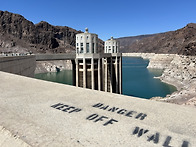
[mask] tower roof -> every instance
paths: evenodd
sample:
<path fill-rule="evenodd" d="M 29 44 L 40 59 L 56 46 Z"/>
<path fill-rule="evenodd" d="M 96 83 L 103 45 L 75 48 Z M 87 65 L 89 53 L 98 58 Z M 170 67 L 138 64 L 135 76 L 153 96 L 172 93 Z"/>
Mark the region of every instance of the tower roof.
<path fill-rule="evenodd" d="M 85 33 L 89 33 L 88 30 L 88 28 L 85 28 Z"/>
<path fill-rule="evenodd" d="M 88 28 L 85 28 L 85 32 L 83 33 L 79 33 L 80 35 L 85 34 L 89 34 L 96 35 L 99 36 L 97 34 L 93 33 L 89 33 L 89 32 Z M 76 35 L 78 35 L 77 33 Z"/>

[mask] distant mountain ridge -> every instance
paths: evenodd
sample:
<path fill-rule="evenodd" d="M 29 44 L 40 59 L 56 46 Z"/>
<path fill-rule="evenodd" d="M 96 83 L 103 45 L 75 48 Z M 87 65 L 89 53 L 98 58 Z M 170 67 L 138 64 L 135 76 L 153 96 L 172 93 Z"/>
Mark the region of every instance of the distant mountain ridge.
<path fill-rule="evenodd" d="M 16 52 L 21 53 L 25 52 L 42 53 L 64 53 L 75 52 L 75 38 L 76 34 L 81 32 L 66 26 L 54 26 L 42 20 L 39 24 L 34 24 L 23 17 L 23 16 L 5 11 L 0 11 L 0 52 Z M 120 52 L 135 52 L 152 53 L 175 54 L 192 55 L 196 55 L 196 23 L 191 23 L 183 28 L 173 31 L 163 33 L 148 35 L 144 35 L 129 37 L 118 38 L 121 44 L 120 48 Z M 99 51 L 101 52 L 103 51 L 104 43 L 100 38 L 99 40 Z"/>
<path fill-rule="evenodd" d="M 119 38 L 118 40 L 122 43 L 121 45 L 120 51 L 123 52 L 131 52 L 150 53 L 154 53 L 173 54 L 192 55 L 196 55 L 196 25 L 195 23 L 192 23 L 188 24 L 184 27 L 175 31 L 173 31 L 157 34 L 151 36 L 145 35 L 140 39 L 135 39 L 140 36 L 125 38 Z M 123 41 L 128 42 L 129 42 L 129 44 L 123 43 L 122 44 Z"/>
<path fill-rule="evenodd" d="M 151 34 L 149 35 L 145 35 L 133 36 L 125 37 L 117 38 L 117 39 L 120 43 L 120 51 L 123 52 L 127 52 L 127 48 L 129 48 L 129 46 L 130 46 L 135 42 L 142 40 L 142 39 L 156 35 L 157 34 Z"/>
<path fill-rule="evenodd" d="M 44 21 L 42 21 L 38 24 L 34 24 L 30 21 L 29 21 L 22 16 L 18 14 L 11 13 L 6 11 L 0 11 L 0 53 L 3 52 L 27 52 L 31 51 L 34 53 L 60 53 L 75 52 L 75 37 L 77 33 L 81 33 L 81 32 L 66 26 L 54 26 Z M 103 41 L 99 39 L 99 50 L 103 50 L 104 43 Z"/>

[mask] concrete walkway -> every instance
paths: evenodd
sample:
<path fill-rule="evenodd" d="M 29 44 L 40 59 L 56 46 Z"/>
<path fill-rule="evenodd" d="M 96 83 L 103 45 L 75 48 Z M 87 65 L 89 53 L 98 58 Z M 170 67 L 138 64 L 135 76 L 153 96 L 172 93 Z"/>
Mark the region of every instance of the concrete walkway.
<path fill-rule="evenodd" d="M 90 90 L 54 83 L 39 80 L 6 73 L 0 71 L 0 146 L 8 146 L 18 144 L 17 146 L 47 146 L 56 147 L 63 146 L 77 146 L 94 147 L 99 146 L 112 147 L 116 146 L 131 147 L 156 147 L 160 146 L 185 147 L 196 147 L 196 109 L 188 107 L 136 98 L 120 95 Z"/>

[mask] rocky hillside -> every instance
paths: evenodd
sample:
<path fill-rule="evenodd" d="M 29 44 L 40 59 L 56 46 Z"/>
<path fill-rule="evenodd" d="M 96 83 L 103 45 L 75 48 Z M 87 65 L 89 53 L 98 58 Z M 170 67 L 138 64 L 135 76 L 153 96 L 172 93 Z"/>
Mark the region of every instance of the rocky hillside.
<path fill-rule="evenodd" d="M 0 53 L 3 52 L 28 52 L 32 51 L 34 53 L 60 53 L 75 52 L 75 37 L 77 33 L 81 33 L 81 31 L 78 31 L 66 26 L 55 26 L 51 25 L 48 23 L 43 21 L 37 24 L 34 24 L 23 17 L 23 16 L 5 11 L 0 11 Z M 99 50 L 102 50 L 104 42 L 101 40 L 99 40 Z"/>
<path fill-rule="evenodd" d="M 122 50 L 125 52 L 136 52 L 151 53 L 155 53 L 174 54 L 192 55 L 196 55 L 196 25 L 195 23 L 191 23 L 181 29 L 174 31 L 163 33 L 148 37 L 144 38 L 145 39 L 135 41 L 124 49 Z"/>
<path fill-rule="evenodd" d="M 150 34 L 152 35 L 147 35 L 133 36 L 127 37 L 117 38 L 117 39 L 120 43 L 120 50 L 122 53 L 126 53 L 128 50 L 127 49 L 135 42 L 137 42 L 145 38 L 154 36 L 155 35 L 157 34 Z"/>

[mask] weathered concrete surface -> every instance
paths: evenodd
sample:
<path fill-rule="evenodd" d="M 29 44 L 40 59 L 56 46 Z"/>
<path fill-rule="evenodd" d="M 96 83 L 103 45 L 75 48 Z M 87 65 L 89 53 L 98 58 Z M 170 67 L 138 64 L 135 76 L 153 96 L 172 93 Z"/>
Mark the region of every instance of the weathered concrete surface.
<path fill-rule="evenodd" d="M 35 56 L 31 55 L 27 55 L 29 56 L 18 56 L 4 57 L 0 57 L 0 71 L 2 71 L 15 74 L 31 77 L 34 77 L 35 67 L 36 69 L 36 63 Z"/>
<path fill-rule="evenodd" d="M 13 147 L 11 146 L 18 147 L 30 147 L 30 145 L 29 145 L 23 141 L 24 140 L 19 139 L 17 135 L 13 135 L 10 131 L 6 130 L 4 127 L 0 126 L 0 146 L 3 147 Z"/>
<path fill-rule="evenodd" d="M 79 88 L 61 84 L 53 83 L 6 73 L 0 71 L 0 126 L 2 126 L 18 137 L 21 140 L 32 146 L 90 146 L 94 147 L 99 146 L 117 146 L 148 147 L 168 146 L 179 147 L 196 147 L 196 109 L 188 107 L 153 101 L 131 97 Z"/>

